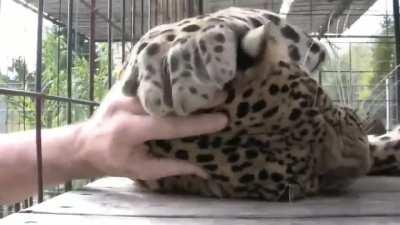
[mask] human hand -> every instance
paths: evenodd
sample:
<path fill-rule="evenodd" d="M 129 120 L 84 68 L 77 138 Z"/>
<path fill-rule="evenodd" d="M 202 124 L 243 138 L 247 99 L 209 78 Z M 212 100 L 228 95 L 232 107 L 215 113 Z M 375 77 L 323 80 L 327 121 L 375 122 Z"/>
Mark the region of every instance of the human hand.
<path fill-rule="evenodd" d="M 215 132 L 224 128 L 227 123 L 227 117 L 221 114 L 208 114 L 184 117 L 168 117 L 158 118 L 147 115 L 137 98 L 126 97 L 119 93 L 116 85 L 90 120 L 82 124 L 81 128 L 77 135 L 80 150 L 77 158 L 87 167 L 83 169 L 91 171 L 93 175 L 97 176 L 101 175 L 122 176 L 145 180 L 150 180 L 168 176 L 191 174 L 206 178 L 208 176 L 201 168 L 182 160 L 159 158 L 154 157 L 149 151 L 149 147 L 143 143 L 150 140 L 171 139 Z"/>

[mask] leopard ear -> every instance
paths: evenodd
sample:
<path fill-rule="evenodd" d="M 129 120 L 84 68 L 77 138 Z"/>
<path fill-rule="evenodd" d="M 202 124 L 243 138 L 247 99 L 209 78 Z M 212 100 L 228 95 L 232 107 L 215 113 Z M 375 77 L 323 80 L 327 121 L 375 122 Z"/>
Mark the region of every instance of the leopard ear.
<path fill-rule="evenodd" d="M 270 41 L 275 40 L 273 37 L 273 32 L 277 29 L 276 25 L 272 24 L 270 21 L 265 24 L 257 28 L 251 30 L 247 32 L 239 42 L 239 46 L 237 50 L 237 66 L 239 71 L 245 71 L 250 68 L 259 63 L 264 57 L 267 50 L 268 45 Z"/>
<path fill-rule="evenodd" d="M 243 51 L 248 55 L 253 58 L 258 58 L 263 54 L 266 49 L 268 42 L 267 44 L 267 40 L 271 39 L 268 37 L 271 36 L 271 32 L 274 28 L 275 25 L 270 22 L 268 22 L 265 24 L 255 29 L 250 30 L 248 33 L 246 33 L 241 42 L 241 46 Z"/>

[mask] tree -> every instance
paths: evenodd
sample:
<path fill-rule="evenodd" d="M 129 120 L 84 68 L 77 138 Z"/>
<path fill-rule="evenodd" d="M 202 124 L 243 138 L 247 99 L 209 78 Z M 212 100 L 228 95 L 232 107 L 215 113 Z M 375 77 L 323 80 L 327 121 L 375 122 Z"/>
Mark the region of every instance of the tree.
<path fill-rule="evenodd" d="M 370 84 L 376 84 L 384 78 L 386 74 L 390 72 L 395 66 L 395 49 L 392 43 L 388 42 L 388 40 L 380 41 L 382 40 L 376 40 L 377 42 L 373 49 L 373 58 L 372 65 L 375 72 L 375 76 L 371 79 Z M 394 23 L 391 17 L 385 16 L 382 23 L 382 30 L 381 35 L 388 35 L 393 33 L 394 27 Z"/>
<path fill-rule="evenodd" d="M 360 45 L 360 44 L 349 43 L 338 51 L 336 53 L 326 65 L 322 74 L 322 83 L 326 92 L 335 100 L 341 103 L 357 109 L 359 100 L 363 95 L 363 91 L 362 87 L 365 85 L 363 80 L 371 74 L 365 71 L 371 70 L 372 51 L 369 46 L 364 44 Z M 326 72 L 327 70 L 332 72 Z"/>
<path fill-rule="evenodd" d="M 57 96 L 67 96 L 67 52 L 66 33 L 64 29 L 59 30 L 54 26 L 46 31 L 45 38 L 43 42 L 42 75 L 42 90 L 45 94 Z M 77 34 L 77 42 L 71 41 L 77 46 L 72 46 L 73 50 L 72 83 L 72 97 L 78 99 L 89 99 L 89 75 L 88 44 L 83 35 Z M 10 75 L 8 83 L 14 83 L 19 85 L 10 88 L 15 88 L 33 91 L 35 88 L 34 84 L 36 72 L 27 73 L 27 67 L 22 57 L 16 57 L 8 69 Z M 107 88 L 107 49 L 105 44 L 98 44 L 97 51 L 98 56 L 96 60 L 95 94 L 96 100 L 100 100 L 106 92 Z M 67 111 L 66 104 L 49 100 L 44 101 L 43 115 L 44 119 L 43 122 L 45 127 L 50 127 L 65 124 L 67 116 Z M 18 98 L 12 97 L 10 103 L 11 110 L 18 111 L 33 112 L 25 115 L 26 123 L 30 124 L 34 124 L 34 99 L 30 98 Z M 89 110 L 87 106 L 73 105 L 72 106 L 72 117 L 73 121 L 80 121 L 88 117 Z M 26 87 L 22 88 L 23 83 L 27 84 Z"/>
<path fill-rule="evenodd" d="M 390 96 L 393 100 L 393 94 L 395 89 L 396 83 L 392 81 L 393 77 L 389 73 L 395 66 L 395 49 L 389 38 L 380 38 L 375 40 L 376 43 L 372 46 L 372 57 L 371 64 L 372 72 L 363 78 L 363 84 L 369 87 L 362 92 L 364 102 L 360 108 L 368 114 L 369 118 L 383 120 L 386 118 L 386 100 L 387 96 L 386 91 L 388 87 Z M 385 16 L 381 24 L 382 28 L 380 35 L 387 36 L 393 33 L 394 27 L 394 23 L 391 17 Z M 389 79 L 389 85 L 387 88 L 386 79 Z"/>

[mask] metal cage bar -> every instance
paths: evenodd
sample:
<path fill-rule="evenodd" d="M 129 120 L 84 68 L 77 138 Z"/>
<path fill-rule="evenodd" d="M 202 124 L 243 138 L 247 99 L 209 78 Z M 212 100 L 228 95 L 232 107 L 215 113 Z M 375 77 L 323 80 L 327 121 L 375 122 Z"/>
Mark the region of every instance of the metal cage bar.
<path fill-rule="evenodd" d="M 125 31 L 126 21 L 125 23 L 126 15 L 125 11 L 126 5 L 126 0 L 122 0 L 122 11 L 123 9 L 122 16 L 122 33 L 121 31 L 122 35 L 121 39 L 122 41 L 122 54 L 121 58 L 122 60 L 122 64 L 125 60 Z"/>
<path fill-rule="evenodd" d="M 96 51 L 95 40 L 95 29 L 96 9 L 96 0 L 91 0 L 90 5 L 90 13 L 89 24 L 90 28 L 89 45 L 89 98 L 92 102 L 94 99 L 94 88 L 95 90 L 94 83 L 94 79 L 96 71 L 95 66 L 95 60 L 96 56 L 95 51 Z M 90 115 L 92 115 L 94 111 L 94 107 L 92 105 L 90 106 L 89 107 L 89 111 Z"/>
<path fill-rule="evenodd" d="M 144 0 L 141 0 L 141 16 L 142 14 L 141 21 L 141 30 L 140 35 L 143 35 L 145 31 L 144 28 L 144 15 L 143 17 L 144 13 Z"/>
<path fill-rule="evenodd" d="M 202 15 L 204 14 L 204 4 L 203 0 L 198 0 L 198 6 L 199 14 Z"/>
<path fill-rule="evenodd" d="M 67 35 L 67 94 L 68 98 L 72 98 L 72 70 L 73 58 L 72 54 L 73 28 L 73 18 L 74 0 L 68 0 L 68 14 Z M 71 124 L 72 122 L 72 106 L 71 102 L 67 102 L 67 124 Z M 72 183 L 69 181 L 65 183 L 65 190 L 68 191 L 72 189 Z"/>
<path fill-rule="evenodd" d="M 135 26 L 136 22 L 135 9 L 136 11 L 136 0 L 131 0 L 131 41 L 130 39 L 131 43 L 131 47 L 132 45 L 133 47 L 134 43 L 136 32 Z"/>
<path fill-rule="evenodd" d="M 66 97 L 56 96 L 44 94 L 40 92 L 25 91 L 10 89 L 4 88 L 0 88 L 0 94 L 5 95 L 14 96 L 18 96 L 35 97 L 42 96 L 43 99 L 57 101 L 67 103 L 72 103 L 77 104 L 90 106 L 90 105 L 94 106 L 98 106 L 99 104 L 98 102 L 92 101 L 87 100 L 70 98 Z"/>
<path fill-rule="evenodd" d="M 147 3 L 148 1 L 148 17 L 147 17 L 148 19 L 147 30 L 150 30 L 152 26 L 152 9 L 153 3 L 152 5 L 152 0 L 148 0 Z"/>
<path fill-rule="evenodd" d="M 60 48 L 61 50 L 61 42 L 60 38 L 61 32 L 61 27 L 59 24 L 57 27 L 57 66 L 57 91 L 56 95 L 59 96 L 60 94 L 60 71 L 61 65 L 60 61 L 61 53 Z M 58 12 L 58 16 L 61 17 L 61 8 L 62 0 L 59 0 L 58 5 L 59 3 Z M 60 105 L 58 101 L 57 103 L 57 113 L 59 116 L 60 112 Z M 58 125 L 60 125 L 60 117 L 58 117 L 57 124 Z"/>
<path fill-rule="evenodd" d="M 399 4 L 399 0 L 393 0 L 393 10 L 394 22 L 395 42 L 395 54 L 396 65 L 400 65 L 400 19 Z M 397 87 L 397 118 L 396 118 L 398 123 L 400 120 L 400 109 L 399 111 L 400 103 L 400 88 L 398 85 Z M 396 73 L 396 83 L 400 85 L 400 70 L 398 69 Z"/>
<path fill-rule="evenodd" d="M 112 5 L 112 0 L 108 0 L 108 18 L 107 22 L 108 36 L 107 40 L 108 46 L 108 88 L 110 89 L 112 85 L 112 45 L 112 34 L 113 30 L 111 25 L 112 21 L 112 9 L 113 3 Z"/>
<path fill-rule="evenodd" d="M 90 54 L 89 58 L 90 64 L 90 85 L 89 83 L 90 93 L 89 100 L 72 99 L 72 66 L 73 62 L 72 47 L 72 35 L 77 31 L 72 28 L 74 8 L 73 0 L 68 0 L 67 48 L 67 53 L 68 97 L 60 97 L 57 89 L 57 96 L 47 95 L 42 92 L 42 50 L 43 18 L 48 19 L 60 26 L 64 26 L 60 22 L 49 16 L 44 11 L 44 7 L 43 0 L 38 0 L 39 4 L 38 9 L 33 9 L 38 15 L 37 44 L 36 73 L 35 91 L 27 91 L 13 90 L 5 88 L 0 88 L 0 94 L 11 96 L 33 97 L 36 101 L 35 109 L 36 113 L 36 142 L 38 199 L 39 202 L 43 201 L 43 183 L 41 133 L 43 119 L 42 110 L 43 101 L 48 100 L 54 100 L 58 102 L 63 102 L 68 104 L 68 123 L 72 123 L 72 104 L 78 104 L 90 107 L 92 114 L 94 107 L 98 105 L 94 100 L 94 82 L 96 70 L 95 65 L 95 20 L 96 16 L 108 21 L 108 60 L 108 86 L 111 87 L 112 83 L 111 77 L 112 65 L 112 30 L 121 30 L 112 20 L 112 0 L 108 0 L 108 17 L 102 14 L 98 14 L 95 5 L 96 0 L 87 1 L 85 0 L 79 0 L 83 3 L 90 2 Z M 153 18 L 150 5 L 152 0 L 132 0 L 131 3 L 132 16 L 131 20 L 132 26 L 131 40 L 133 45 L 136 37 L 144 34 L 146 30 L 146 22 L 150 23 L 149 30 L 154 18 L 157 24 L 159 18 L 157 14 Z M 166 4 L 162 1 L 162 6 L 159 10 L 157 4 L 155 10 L 162 11 L 168 14 L 162 17 L 163 22 L 177 20 L 182 14 L 182 6 L 187 10 L 193 11 L 184 11 L 184 15 L 188 16 L 197 12 L 193 10 L 194 1 L 182 0 L 165 0 Z M 396 53 L 396 64 L 400 64 L 400 33 L 399 0 L 393 0 L 394 31 L 395 35 L 368 35 L 369 38 L 384 39 L 390 43 L 395 45 Z M 122 31 L 122 60 L 125 59 L 125 25 L 126 20 L 125 9 L 126 0 L 123 0 Z M 334 35 L 326 34 L 322 37 L 331 38 L 364 38 L 367 36 L 361 35 Z M 144 16 L 147 6 L 149 9 L 149 14 L 147 18 L 135 18 L 135 12 L 136 10 Z M 198 0 L 198 13 L 203 15 L 203 0 Z M 400 87 L 397 90 L 397 99 L 392 99 L 400 107 Z M 312 18 L 321 15 L 318 13 L 311 13 L 310 26 L 314 22 Z M 398 70 L 396 76 L 396 82 L 400 82 L 400 71 Z M 25 201 L 24 206 L 32 205 L 32 198 L 28 201 Z M 319 81 L 321 81 L 323 73 L 328 71 L 321 71 L 319 75 Z M 356 73 L 357 71 L 351 69 L 347 72 Z M 400 120 L 400 109 L 396 118 Z M 350 16 L 359 15 L 355 13 L 349 13 Z M 31 6 L 24 3 L 26 7 L 31 8 Z M 24 2 L 19 0 L 13 0 L 17 2 Z M 62 0 L 59 0 L 60 4 L 60 11 Z M 134 27 L 137 22 L 139 27 Z M 368 15 L 371 16 L 382 16 L 380 15 Z M 313 0 L 310 5 L 312 9 Z M 15 205 L 17 211 L 19 206 Z M 304 15 L 300 13 L 295 15 Z M 171 14 L 169 8 L 171 6 Z"/>
<path fill-rule="evenodd" d="M 41 94 L 42 90 L 41 91 L 42 85 L 42 42 L 43 22 L 43 18 L 44 4 L 43 0 L 39 0 L 38 14 L 37 37 L 37 44 L 36 67 L 36 79 L 35 84 L 36 88 L 36 92 L 39 93 L 36 97 L 36 145 L 37 167 L 37 174 L 38 196 L 38 202 L 43 202 L 43 178 L 42 143 L 41 135 L 42 123 L 42 103 L 41 105 L 43 99 Z"/>

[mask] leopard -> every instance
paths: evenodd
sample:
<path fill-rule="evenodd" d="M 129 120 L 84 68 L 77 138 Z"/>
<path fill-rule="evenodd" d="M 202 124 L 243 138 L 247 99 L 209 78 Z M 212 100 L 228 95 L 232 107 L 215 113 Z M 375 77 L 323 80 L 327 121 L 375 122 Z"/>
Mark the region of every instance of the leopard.
<path fill-rule="evenodd" d="M 400 126 L 396 125 L 393 129 L 388 131 L 383 134 L 379 135 L 368 135 L 368 137 L 370 148 L 370 153 L 373 165 L 368 174 L 376 176 L 400 176 L 400 130 Z"/>
<path fill-rule="evenodd" d="M 298 28 L 288 23 L 277 14 L 263 9 L 255 9 L 231 7 L 216 12 L 182 20 L 175 23 L 160 25 L 148 31 L 134 46 L 128 59 L 121 69 L 118 92 L 138 98 L 146 112 L 152 116 L 184 116 L 207 112 L 218 112 L 226 114 L 229 119 L 228 125 L 224 130 L 210 134 L 170 140 L 153 140 L 146 143 L 154 156 L 188 161 L 202 167 L 209 175 L 209 179 L 186 175 L 162 178 L 152 181 L 135 180 L 145 189 L 165 193 L 184 193 L 210 197 L 229 198 L 251 198 L 272 201 L 290 201 L 327 192 L 343 190 L 360 177 L 386 170 L 385 161 L 398 161 L 399 157 L 388 156 L 385 151 L 389 148 L 398 148 L 397 142 L 382 144 L 382 139 L 367 135 L 364 122 L 352 108 L 334 103 L 321 86 L 310 74 L 318 70 L 327 57 L 327 51 L 323 45 Z"/>

